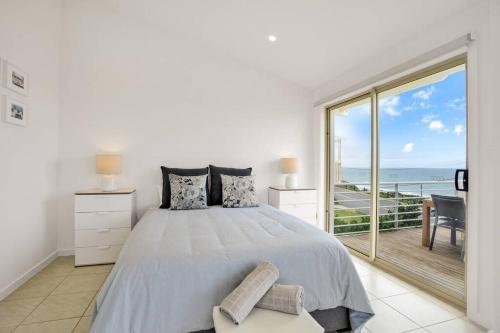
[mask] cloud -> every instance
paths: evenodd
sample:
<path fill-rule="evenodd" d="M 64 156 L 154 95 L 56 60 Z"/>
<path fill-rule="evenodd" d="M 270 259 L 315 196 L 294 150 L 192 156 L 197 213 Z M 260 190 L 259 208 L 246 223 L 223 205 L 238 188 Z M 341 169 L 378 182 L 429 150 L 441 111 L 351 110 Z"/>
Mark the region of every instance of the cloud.
<path fill-rule="evenodd" d="M 423 116 L 421 120 L 422 123 L 429 123 L 433 120 L 437 118 L 437 115 L 433 114 L 427 114 Z"/>
<path fill-rule="evenodd" d="M 414 143 L 412 142 L 406 144 L 405 145 L 402 151 L 405 153 L 409 153 L 413 151 L 414 147 Z"/>
<path fill-rule="evenodd" d="M 396 96 L 391 96 L 381 99 L 379 103 L 381 111 L 389 115 L 390 116 L 397 116 L 401 114 L 402 113 L 395 108 L 399 105 L 400 98 L 397 94 Z"/>
<path fill-rule="evenodd" d="M 465 101 L 465 97 L 459 97 L 461 98 L 457 98 L 451 101 L 446 104 L 447 107 L 454 110 L 465 111 L 466 105 Z"/>
<path fill-rule="evenodd" d="M 449 131 L 440 120 L 434 120 L 429 123 L 429 129 L 434 131 L 439 132 L 445 133 L 449 132 Z"/>
<path fill-rule="evenodd" d="M 460 136 L 463 131 L 464 130 L 463 125 L 455 125 L 454 132 L 457 136 Z"/>
<path fill-rule="evenodd" d="M 436 90 L 437 89 L 433 86 L 430 86 L 430 87 L 426 89 L 420 90 L 413 94 L 413 98 L 415 99 L 419 99 L 423 101 L 424 101 L 428 100 L 431 96 Z"/>
<path fill-rule="evenodd" d="M 419 107 L 418 106 L 416 102 L 412 102 L 412 104 L 404 107 L 401 109 L 404 111 L 412 112 L 418 110 Z"/>

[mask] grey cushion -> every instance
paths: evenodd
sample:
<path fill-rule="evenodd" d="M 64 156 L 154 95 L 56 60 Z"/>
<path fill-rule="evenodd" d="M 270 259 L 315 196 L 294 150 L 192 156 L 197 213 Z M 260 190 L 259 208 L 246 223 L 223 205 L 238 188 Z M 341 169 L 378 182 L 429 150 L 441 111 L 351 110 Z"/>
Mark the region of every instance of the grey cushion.
<path fill-rule="evenodd" d="M 219 167 L 212 165 L 209 166 L 210 170 L 210 196 L 209 205 L 222 205 L 222 184 L 221 175 L 242 176 L 247 176 L 251 175 L 252 168 L 248 168 L 242 169 L 235 168 Z"/>
<path fill-rule="evenodd" d="M 182 176 L 193 176 L 208 175 L 208 167 L 204 168 L 194 169 L 172 168 L 164 167 L 166 166 L 161 166 L 161 169 L 163 177 L 163 181 L 162 202 L 160 208 L 166 209 L 170 208 L 170 200 L 171 194 L 170 185 L 169 174 L 174 174 Z M 208 179 L 205 187 L 208 195 Z M 207 204 L 210 204 L 210 200 L 207 195 Z"/>
<path fill-rule="evenodd" d="M 279 271 L 272 263 L 264 261 L 262 262 L 241 282 L 239 286 L 224 299 L 220 306 L 220 311 L 229 318 L 236 324 L 240 324 L 249 314 L 255 305 L 275 282 L 279 276 Z"/>
<path fill-rule="evenodd" d="M 233 176 L 221 175 L 223 190 L 222 206 L 225 208 L 235 208 L 254 207 L 258 206 L 256 195 L 255 182 L 255 176 Z"/>
<path fill-rule="evenodd" d="M 174 210 L 199 209 L 207 208 L 207 196 L 206 187 L 207 175 L 197 176 L 180 176 L 173 174 L 169 174 L 171 193 L 171 209 Z"/>
<path fill-rule="evenodd" d="M 304 289 L 302 286 L 294 285 L 290 285 L 274 284 L 259 301 L 255 306 L 255 307 L 287 313 L 298 315 L 302 312 L 304 301 Z"/>

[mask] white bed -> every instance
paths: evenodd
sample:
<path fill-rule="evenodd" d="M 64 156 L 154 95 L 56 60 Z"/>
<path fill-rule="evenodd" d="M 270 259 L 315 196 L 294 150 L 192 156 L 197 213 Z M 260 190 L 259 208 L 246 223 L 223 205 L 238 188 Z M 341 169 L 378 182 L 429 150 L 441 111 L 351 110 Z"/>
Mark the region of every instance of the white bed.
<path fill-rule="evenodd" d="M 117 262 L 97 298 L 90 332 L 98 333 L 111 332 L 191 332 L 213 328 L 212 308 L 220 303 L 259 262 L 267 260 L 275 264 L 280 270 L 279 283 L 303 285 L 305 289 L 305 307 L 308 312 L 343 307 L 348 309 L 348 319 L 353 329 L 360 328 L 373 314 L 370 304 L 350 257 L 343 245 L 332 236 L 294 217 L 267 205 L 253 208 L 229 209 L 215 206 L 208 209 L 181 211 L 154 209 L 148 211 L 136 226 L 124 246 Z"/>

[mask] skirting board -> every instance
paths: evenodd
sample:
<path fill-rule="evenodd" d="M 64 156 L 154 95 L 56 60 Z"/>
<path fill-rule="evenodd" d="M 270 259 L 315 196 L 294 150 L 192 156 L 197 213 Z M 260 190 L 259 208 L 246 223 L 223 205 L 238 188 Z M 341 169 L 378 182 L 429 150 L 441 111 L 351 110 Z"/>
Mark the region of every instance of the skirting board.
<path fill-rule="evenodd" d="M 17 279 L 15 280 L 2 290 L 0 292 L 0 301 L 7 297 L 11 293 L 44 268 L 59 256 L 59 251 L 54 251 L 22 275 Z"/>

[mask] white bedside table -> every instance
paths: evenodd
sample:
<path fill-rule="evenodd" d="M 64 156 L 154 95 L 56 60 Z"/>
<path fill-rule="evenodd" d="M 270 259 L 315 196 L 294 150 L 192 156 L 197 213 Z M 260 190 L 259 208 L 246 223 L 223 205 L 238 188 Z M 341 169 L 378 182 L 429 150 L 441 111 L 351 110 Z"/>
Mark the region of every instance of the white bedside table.
<path fill-rule="evenodd" d="M 284 211 L 289 214 L 293 215 L 313 225 L 317 226 L 317 193 L 316 189 L 310 188 L 296 188 L 292 189 L 277 187 L 269 187 L 268 192 L 268 201 L 270 205 Z"/>
<path fill-rule="evenodd" d="M 120 252 L 122 246 L 126 240 L 136 219 L 135 208 L 135 189 L 121 189 L 114 192 L 104 192 L 100 190 L 89 190 L 76 192 L 74 197 L 75 203 L 75 266 L 102 264 L 115 262 Z"/>

